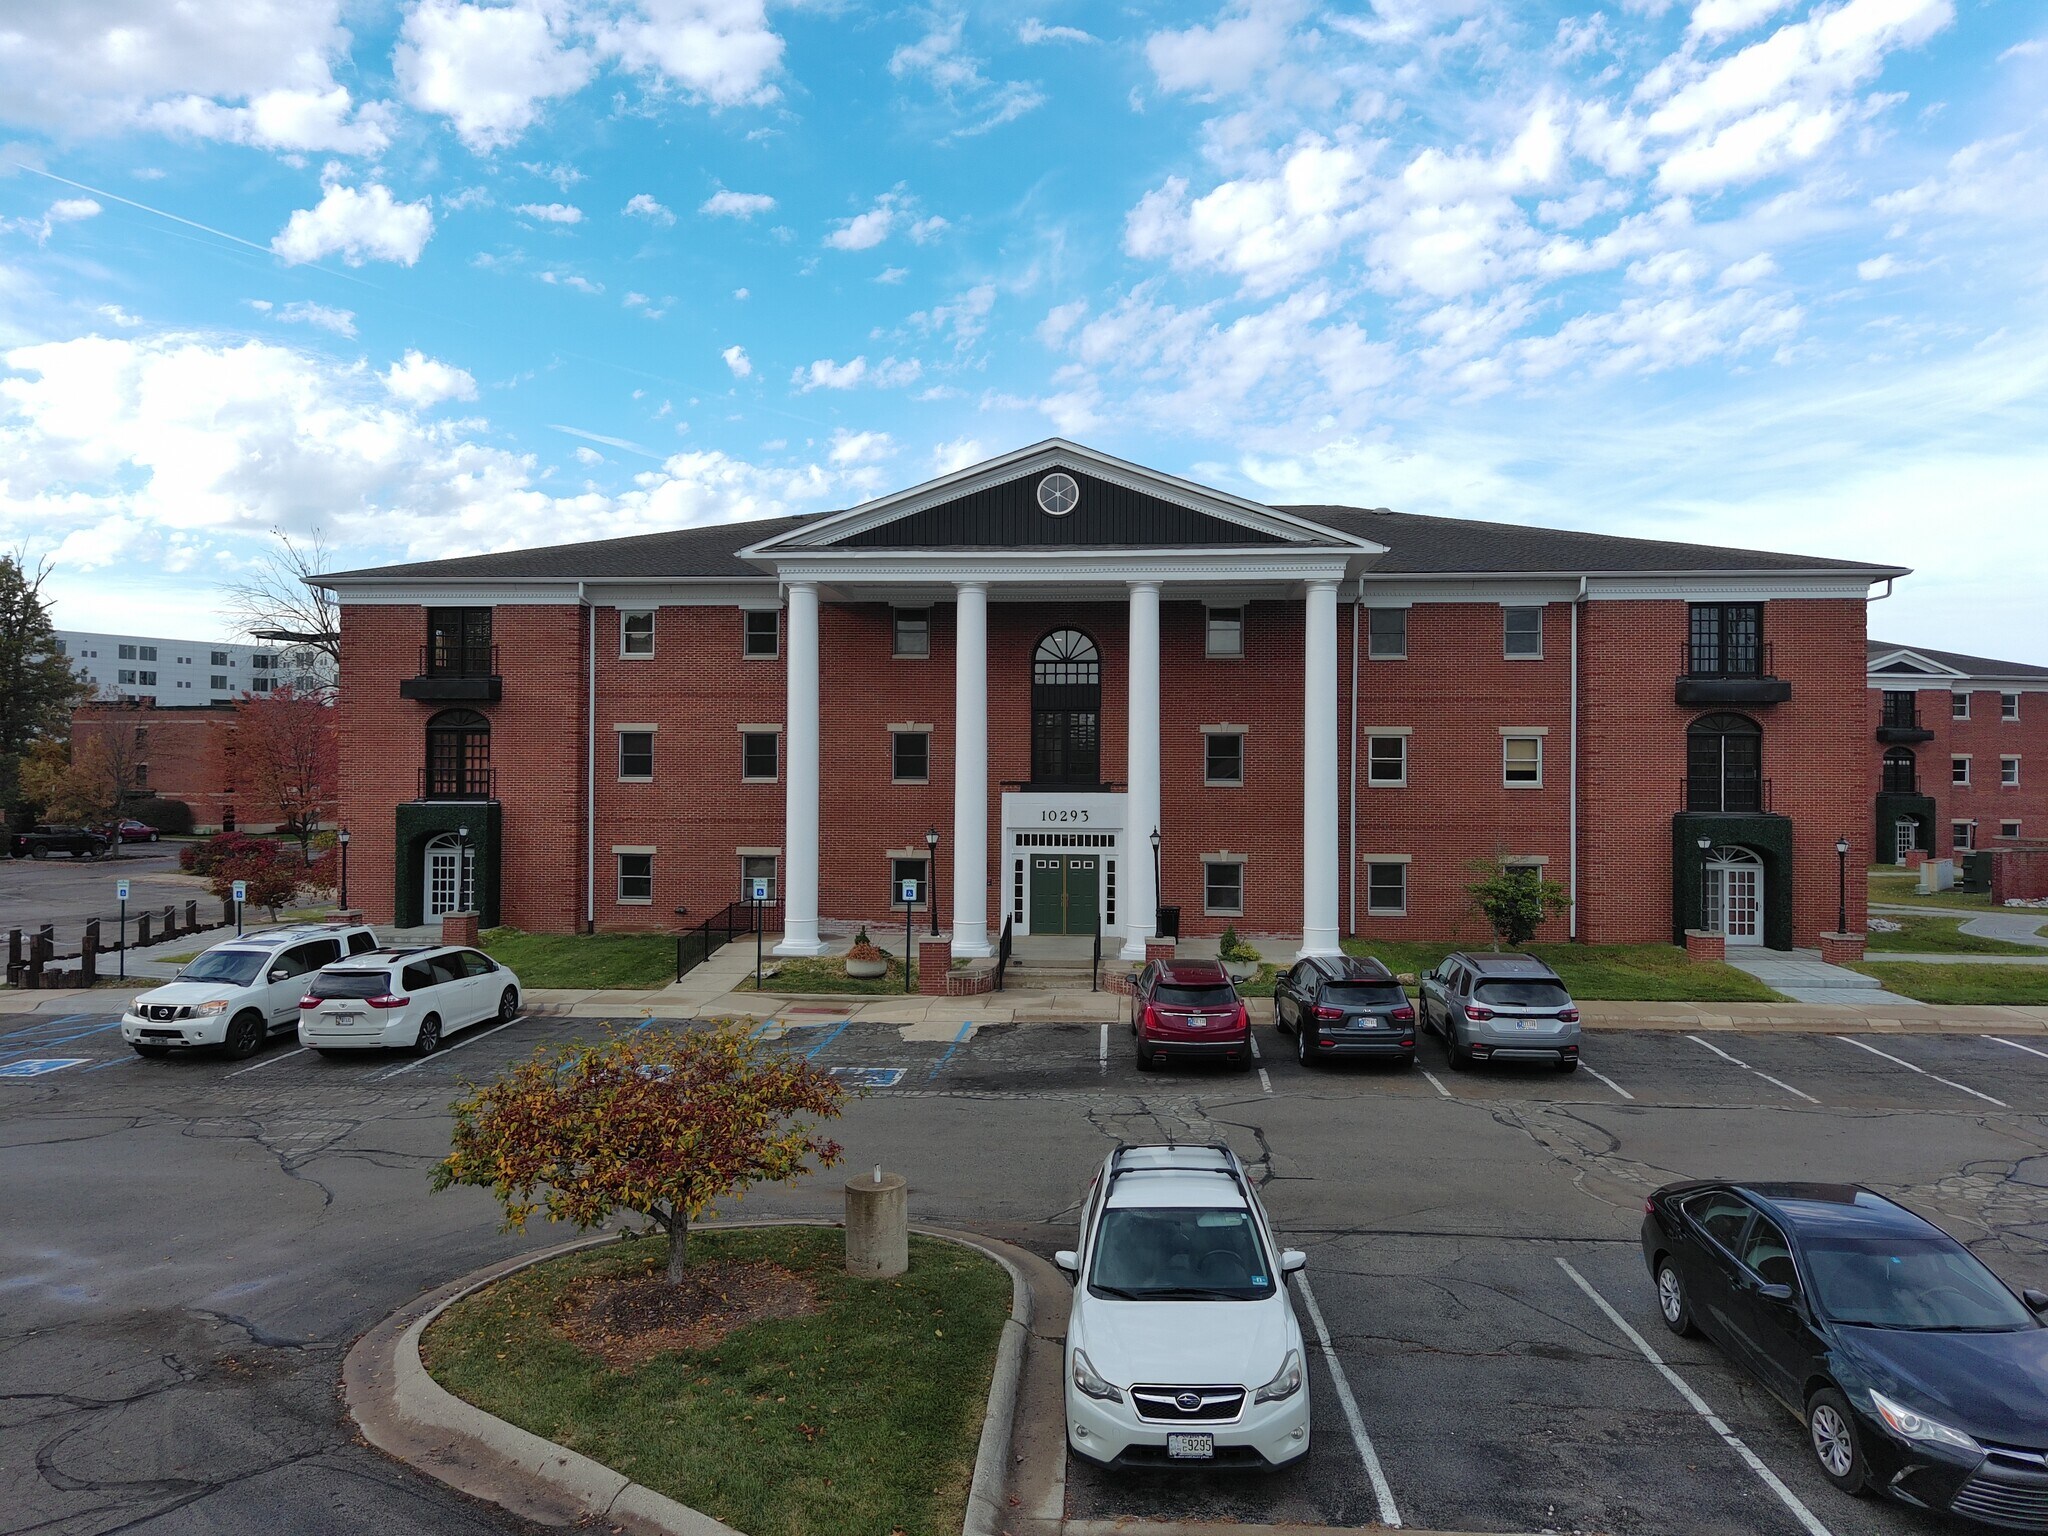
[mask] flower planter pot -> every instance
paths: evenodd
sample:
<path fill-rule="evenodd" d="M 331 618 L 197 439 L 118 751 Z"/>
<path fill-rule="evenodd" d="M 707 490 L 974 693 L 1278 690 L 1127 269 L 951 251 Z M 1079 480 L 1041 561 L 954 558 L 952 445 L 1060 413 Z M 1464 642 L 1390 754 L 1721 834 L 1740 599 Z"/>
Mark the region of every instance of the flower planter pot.
<path fill-rule="evenodd" d="M 1255 980 L 1260 970 L 1260 962 L 1256 960 L 1248 961 L 1222 960 L 1221 964 L 1226 975 L 1234 984 Z"/>
<path fill-rule="evenodd" d="M 845 962 L 845 974 L 851 979 L 878 979 L 888 975 L 889 961 L 885 958 L 868 960 L 848 958 Z"/>

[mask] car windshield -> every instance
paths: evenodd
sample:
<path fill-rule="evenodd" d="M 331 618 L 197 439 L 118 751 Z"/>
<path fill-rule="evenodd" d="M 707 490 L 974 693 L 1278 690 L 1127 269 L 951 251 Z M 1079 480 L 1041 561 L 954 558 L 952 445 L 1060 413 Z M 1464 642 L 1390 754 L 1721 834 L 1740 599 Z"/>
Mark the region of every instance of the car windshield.
<path fill-rule="evenodd" d="M 1247 1209 L 1167 1208 L 1150 1209 L 1118 1207 L 1104 1213 L 1090 1277 L 1091 1290 L 1118 1299 L 1189 1300 L 1258 1300 L 1274 1294 L 1275 1284 L 1255 1222 Z"/>
<path fill-rule="evenodd" d="M 1570 997 L 1562 985 L 1556 981 L 1530 980 L 1526 981 L 1484 981 L 1477 988 L 1474 995 L 1477 1001 L 1495 1006 L 1545 1008 L 1561 1008 L 1569 1005 Z"/>
<path fill-rule="evenodd" d="M 1202 986 L 1161 984 L 1153 992 L 1153 1001 L 1163 1006 L 1205 1008 L 1218 1008 L 1231 1006 L 1235 1001 L 1234 991 L 1227 985 Z"/>
<path fill-rule="evenodd" d="M 257 977 L 267 957 L 267 951 L 240 949 L 216 949 L 202 954 L 180 971 L 175 979 L 179 981 L 231 983 L 237 985 L 247 985 Z"/>
<path fill-rule="evenodd" d="M 388 977 L 382 972 L 322 972 L 314 978 L 308 996 L 325 999 L 363 999 L 384 995 L 388 990 Z"/>
<path fill-rule="evenodd" d="M 1324 1001 L 1334 1005 L 1361 1007 L 1403 1003 L 1407 1000 L 1400 986 L 1389 983 L 1374 984 L 1351 983 L 1329 985 L 1323 993 Z"/>
<path fill-rule="evenodd" d="M 1829 1237 L 1805 1240 L 1802 1248 L 1813 1290 L 1824 1314 L 1836 1323 L 1912 1331 L 2010 1331 L 2033 1326 L 2032 1316 L 1980 1261 L 1947 1237 Z"/>

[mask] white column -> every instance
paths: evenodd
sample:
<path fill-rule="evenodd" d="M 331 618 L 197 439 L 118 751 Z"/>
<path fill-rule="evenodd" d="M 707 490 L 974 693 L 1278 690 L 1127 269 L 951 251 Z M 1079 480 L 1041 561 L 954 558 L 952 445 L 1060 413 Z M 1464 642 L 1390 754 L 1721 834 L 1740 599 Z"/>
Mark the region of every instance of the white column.
<path fill-rule="evenodd" d="M 983 958 L 992 954 L 987 917 L 988 829 L 987 588 L 982 582 L 961 582 L 956 587 L 956 660 L 954 726 L 954 814 L 950 876 L 952 883 L 952 955 Z"/>
<path fill-rule="evenodd" d="M 1151 837 L 1160 820 L 1160 674 L 1159 583 L 1144 580 L 1130 585 L 1128 631 L 1127 811 L 1121 849 L 1118 901 L 1123 911 L 1125 940 L 1119 955 L 1126 960 L 1142 960 L 1147 938 L 1154 932 L 1158 895 L 1155 884 Z"/>
<path fill-rule="evenodd" d="M 1299 956 L 1339 955 L 1339 902 L 1337 642 L 1337 580 L 1319 579 L 1309 581 L 1305 606 L 1303 786 L 1304 805 L 1303 890 L 1303 939 Z"/>
<path fill-rule="evenodd" d="M 784 774 L 786 805 L 782 879 L 785 935 L 773 952 L 784 956 L 816 956 L 826 948 L 819 937 L 820 703 L 819 595 L 815 582 L 793 582 L 787 589 L 786 643 L 788 647 Z"/>

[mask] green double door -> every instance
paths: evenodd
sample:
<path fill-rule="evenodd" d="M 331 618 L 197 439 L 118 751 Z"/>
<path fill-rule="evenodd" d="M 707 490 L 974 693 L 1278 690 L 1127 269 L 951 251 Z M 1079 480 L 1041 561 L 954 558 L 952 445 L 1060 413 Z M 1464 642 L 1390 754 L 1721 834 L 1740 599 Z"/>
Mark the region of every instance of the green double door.
<path fill-rule="evenodd" d="M 1099 906 L 1100 856 L 1053 853 L 1033 853 L 1030 862 L 1030 932 L 1035 935 L 1084 935 L 1096 932 Z"/>

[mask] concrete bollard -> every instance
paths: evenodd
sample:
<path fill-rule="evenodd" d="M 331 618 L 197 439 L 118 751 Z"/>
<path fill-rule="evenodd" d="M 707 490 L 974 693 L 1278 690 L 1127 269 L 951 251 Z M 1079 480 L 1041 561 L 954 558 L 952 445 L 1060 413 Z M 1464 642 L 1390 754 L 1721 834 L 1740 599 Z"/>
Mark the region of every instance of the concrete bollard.
<path fill-rule="evenodd" d="M 878 1164 L 872 1174 L 848 1180 L 845 1186 L 845 1236 L 847 1273 L 866 1278 L 889 1278 L 904 1273 L 908 1267 L 907 1181 L 900 1175 L 882 1172 Z"/>

